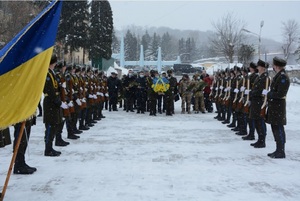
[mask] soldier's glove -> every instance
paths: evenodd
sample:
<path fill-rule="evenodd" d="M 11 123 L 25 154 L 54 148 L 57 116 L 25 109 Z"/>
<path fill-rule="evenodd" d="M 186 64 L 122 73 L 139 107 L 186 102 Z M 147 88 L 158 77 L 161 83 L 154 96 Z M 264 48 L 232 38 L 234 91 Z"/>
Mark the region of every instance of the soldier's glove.
<path fill-rule="evenodd" d="M 263 96 L 264 94 L 266 97 L 269 92 L 269 90 L 264 89 L 262 92 Z"/>
<path fill-rule="evenodd" d="M 218 90 L 218 87 L 216 87 L 215 90 Z"/>
<path fill-rule="evenodd" d="M 234 89 L 234 93 L 238 93 L 240 91 L 237 89 L 238 88 Z"/>
<path fill-rule="evenodd" d="M 70 101 L 68 104 L 69 107 L 73 107 L 74 105 L 73 106 L 73 101 Z"/>
<path fill-rule="evenodd" d="M 88 98 L 93 98 L 93 95 L 91 94 L 89 94 Z"/>
<path fill-rule="evenodd" d="M 244 94 L 247 95 L 249 94 L 250 90 L 246 89 Z"/>
<path fill-rule="evenodd" d="M 63 82 L 62 85 L 63 88 L 66 88 L 66 82 Z"/>
<path fill-rule="evenodd" d="M 93 96 L 94 99 L 97 99 L 97 95 L 95 93 Z"/>
<path fill-rule="evenodd" d="M 80 100 L 80 99 L 77 98 L 76 101 L 77 105 L 81 106 L 82 104 Z"/>
<path fill-rule="evenodd" d="M 60 107 L 64 109 L 68 109 L 68 105 L 64 102 L 62 102 Z"/>
<path fill-rule="evenodd" d="M 100 92 L 99 94 L 100 96 L 104 96 L 104 94 Z"/>
<path fill-rule="evenodd" d="M 243 85 L 241 88 L 240 88 L 241 93 L 242 92 L 246 89 Z"/>
<path fill-rule="evenodd" d="M 222 86 L 219 87 L 222 91 L 224 87 Z"/>
<path fill-rule="evenodd" d="M 84 98 L 80 100 L 84 103 L 86 103 L 86 99 Z"/>
<path fill-rule="evenodd" d="M 109 97 L 108 93 L 105 93 L 105 96 L 108 97 Z"/>

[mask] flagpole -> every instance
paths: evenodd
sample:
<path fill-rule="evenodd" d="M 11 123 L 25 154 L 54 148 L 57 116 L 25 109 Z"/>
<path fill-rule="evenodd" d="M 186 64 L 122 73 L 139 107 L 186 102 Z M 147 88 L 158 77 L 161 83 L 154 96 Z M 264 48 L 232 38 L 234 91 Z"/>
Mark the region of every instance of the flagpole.
<path fill-rule="evenodd" d="M 26 122 L 27 121 L 23 121 L 21 127 L 20 131 L 16 144 L 15 143 L 14 151 L 11 161 L 8 171 L 7 175 L 2 191 L 0 199 L 0 201 L 3 201 L 4 199 L 5 194 L 8 184 L 12 170 L 12 168 L 14 164 L 16 158 L 17 152 L 18 154 L 19 147 L 23 134 Z"/>

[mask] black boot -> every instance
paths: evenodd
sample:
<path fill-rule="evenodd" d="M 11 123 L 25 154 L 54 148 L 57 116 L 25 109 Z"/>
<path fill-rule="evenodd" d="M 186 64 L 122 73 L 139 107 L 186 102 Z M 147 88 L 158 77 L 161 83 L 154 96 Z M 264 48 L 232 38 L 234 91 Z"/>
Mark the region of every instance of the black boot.
<path fill-rule="evenodd" d="M 66 138 L 71 139 L 76 139 L 80 138 L 80 137 L 72 133 L 68 134 L 68 137 Z"/>
<path fill-rule="evenodd" d="M 52 142 L 48 142 L 46 145 L 45 149 L 44 156 L 56 157 L 61 155 L 61 152 L 57 151 L 52 148 Z"/>
<path fill-rule="evenodd" d="M 32 168 L 28 166 L 25 162 L 25 158 L 23 154 L 17 154 L 14 166 L 13 173 L 16 174 L 33 174 L 36 170 L 36 168 Z"/>
<path fill-rule="evenodd" d="M 63 140 L 61 136 L 61 134 L 57 134 L 55 138 L 55 146 L 66 146 L 70 144 L 70 143 Z"/>
<path fill-rule="evenodd" d="M 246 136 L 242 137 L 243 140 L 255 140 L 255 138 L 254 134 L 249 134 Z"/>
<path fill-rule="evenodd" d="M 255 143 L 249 144 L 255 148 L 265 148 L 266 147 L 265 142 L 265 136 L 259 136 L 258 141 Z"/>
<path fill-rule="evenodd" d="M 285 147 L 284 143 L 277 142 L 276 145 L 276 151 L 272 153 L 269 153 L 268 156 L 272 158 L 285 158 Z"/>

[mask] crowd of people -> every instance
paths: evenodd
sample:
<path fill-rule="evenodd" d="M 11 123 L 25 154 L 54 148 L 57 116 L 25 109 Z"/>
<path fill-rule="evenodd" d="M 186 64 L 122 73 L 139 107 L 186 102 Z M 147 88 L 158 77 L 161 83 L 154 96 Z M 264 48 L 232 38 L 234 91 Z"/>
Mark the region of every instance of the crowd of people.
<path fill-rule="evenodd" d="M 285 148 L 286 136 L 284 128 L 286 124 L 286 96 L 289 88 L 290 82 L 289 78 L 285 70 L 286 61 L 278 57 L 274 57 L 272 67 L 276 74 L 271 81 L 268 72 L 269 65 L 267 62 L 260 60 L 256 63 L 251 62 L 249 67 L 244 67 L 240 68 L 236 66 L 232 69 L 223 70 L 217 73 L 215 77 L 210 96 L 214 101 L 216 106 L 218 115 L 214 118 L 220 121 L 228 127 L 238 135 L 242 136 L 242 140 L 255 140 L 255 131 L 257 131 L 258 137 L 257 142 L 249 144 L 255 148 L 262 148 L 266 147 L 266 140 L 267 130 L 266 123 L 271 124 L 272 133 L 273 133 L 276 144 L 276 149 L 273 153 L 269 153 L 268 156 L 272 158 L 285 158 Z"/>
<path fill-rule="evenodd" d="M 136 76 L 132 70 L 128 70 L 128 75 L 124 75 L 120 80 L 117 76 L 117 73 L 114 72 L 108 77 L 107 82 L 109 98 L 108 105 L 109 111 L 118 111 L 117 106 L 119 102 L 119 108 L 123 108 L 126 112 L 134 112 L 135 108 L 137 113 L 143 114 L 148 111 L 150 116 L 156 116 L 157 113 L 161 114 L 164 113 L 168 116 L 175 114 L 174 109 L 174 102 L 181 98 L 182 102 L 181 107 L 181 113 L 191 113 L 192 109 L 196 113 L 200 113 L 213 112 L 212 103 L 209 99 L 210 90 L 210 86 L 212 82 L 212 77 L 208 75 L 204 70 L 201 74 L 195 73 L 191 79 L 188 74 L 184 74 L 178 82 L 171 69 L 164 73 L 164 71 L 160 73 L 154 70 L 148 71 L 139 71 Z"/>
<path fill-rule="evenodd" d="M 67 139 L 75 140 L 81 137 L 77 135 L 87 130 L 104 117 L 102 113 L 103 109 L 110 111 L 117 111 L 121 108 L 127 112 L 135 112 L 140 115 L 149 112 L 150 117 L 165 113 L 167 117 L 175 114 L 174 102 L 181 99 L 181 114 L 213 112 L 213 103 L 215 103 L 218 115 L 214 118 L 225 124 L 245 140 L 255 140 L 255 130 L 258 135 L 258 140 L 250 145 L 256 148 L 264 148 L 266 144 L 266 123 L 270 123 L 277 147 L 275 151 L 267 155 L 272 158 L 285 158 L 285 134 L 284 127 L 286 120 L 285 98 L 288 91 L 290 82 L 285 70 L 286 61 L 277 57 L 273 58 L 273 68 L 276 74 L 272 81 L 268 75 L 268 63 L 260 60 L 256 63 L 251 62 L 249 67 L 236 67 L 216 72 L 214 76 L 210 76 L 204 71 L 194 74 L 191 79 L 188 74 L 183 74 L 179 82 L 171 70 L 160 73 L 154 70 L 148 71 L 140 71 L 136 76 L 131 69 L 120 80 L 116 72 L 112 72 L 108 77 L 101 71 L 90 68 L 68 65 L 64 62 L 58 62 L 54 54 L 51 59 L 45 83 L 43 103 L 38 116 L 43 116 L 43 122 L 45 126 L 44 140 L 45 144 L 44 156 L 55 157 L 60 156 L 62 152 L 54 150 L 53 146 L 67 146 L 71 143 L 64 140 L 62 136 L 64 125 L 66 125 Z M 37 169 L 26 164 L 25 159 L 25 153 L 32 126 L 36 124 L 36 114 L 27 120 L 16 158 L 13 173 L 18 174 L 33 174 Z M 8 127 L 0 133 L 6 140 L 0 140 L 0 147 L 11 143 Z M 14 146 L 20 133 L 21 123 L 14 125 Z"/>

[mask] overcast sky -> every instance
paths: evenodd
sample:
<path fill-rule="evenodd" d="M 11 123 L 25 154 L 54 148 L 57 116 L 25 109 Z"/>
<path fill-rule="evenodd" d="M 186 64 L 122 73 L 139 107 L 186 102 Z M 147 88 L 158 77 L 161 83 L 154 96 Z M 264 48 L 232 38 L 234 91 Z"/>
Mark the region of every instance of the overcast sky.
<path fill-rule="evenodd" d="M 246 28 L 251 31 L 258 34 L 260 28 L 260 24 L 262 20 L 264 21 L 261 36 L 273 39 L 280 42 L 282 41 L 282 22 L 285 22 L 290 19 L 295 19 L 300 24 L 300 1 L 217 1 L 205 1 L 199 0 L 175 1 L 167 0 L 163 1 L 145 0 L 134 1 L 122 0 L 110 0 L 113 13 L 114 25 L 116 29 L 120 30 L 124 29 L 127 25 L 136 25 L 145 27 L 149 27 L 153 26 L 157 27 L 162 26 L 184 30 L 188 29 L 205 31 L 209 30 L 213 30 L 212 22 L 216 22 L 229 12 L 233 12 L 236 17 L 242 20 L 247 24 Z"/>

